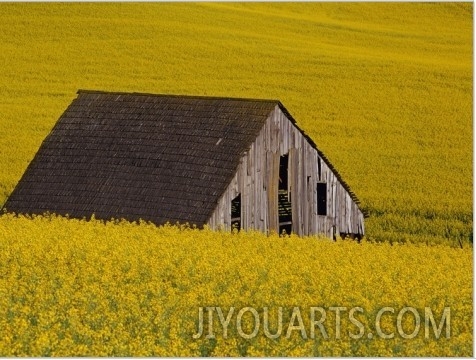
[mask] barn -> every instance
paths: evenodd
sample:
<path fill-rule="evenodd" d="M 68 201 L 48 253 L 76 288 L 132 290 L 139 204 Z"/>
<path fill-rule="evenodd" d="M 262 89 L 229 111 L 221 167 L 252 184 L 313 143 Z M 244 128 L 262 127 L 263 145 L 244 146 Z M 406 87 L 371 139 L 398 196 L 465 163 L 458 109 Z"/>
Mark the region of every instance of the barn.
<path fill-rule="evenodd" d="M 201 227 L 207 225 L 214 229 L 254 229 L 268 233 L 285 231 L 303 235 L 321 234 L 331 238 L 347 235 L 359 238 L 364 235 L 364 215 L 355 196 L 336 170 L 312 140 L 298 127 L 296 122 L 279 100 L 266 100 L 166 95 L 79 90 L 77 96 L 65 111 L 44 141 L 4 206 L 4 211 L 28 214 L 54 213 L 75 218 L 119 219 L 149 221 L 158 225 L 166 223 L 189 223 Z"/>

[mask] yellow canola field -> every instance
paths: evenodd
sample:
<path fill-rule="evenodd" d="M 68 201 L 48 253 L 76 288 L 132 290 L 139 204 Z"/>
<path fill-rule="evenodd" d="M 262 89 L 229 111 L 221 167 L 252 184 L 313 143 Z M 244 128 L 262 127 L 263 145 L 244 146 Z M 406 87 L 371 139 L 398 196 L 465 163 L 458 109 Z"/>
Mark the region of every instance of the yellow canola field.
<path fill-rule="evenodd" d="M 79 89 L 279 99 L 328 157 L 371 214 L 366 221 L 367 241 L 360 243 L 309 238 L 282 238 L 254 233 L 235 234 L 125 223 L 117 224 L 40 217 L 33 219 L 0 215 L 0 356 L 85 355 L 249 355 L 472 356 L 473 330 L 472 300 L 473 164 L 473 3 L 311 3 L 1 3 L 0 11 L 0 206 L 7 199 L 50 130 Z M 245 308 L 255 309 L 261 323 L 257 335 L 249 339 L 240 334 L 237 314 Z M 215 338 L 193 337 L 199 327 L 200 307 L 207 318 L 211 307 Z M 451 311 L 437 340 L 432 329 L 426 338 L 426 307 L 434 313 L 437 328 L 447 307 Z M 267 307 L 272 325 L 282 308 L 282 335 L 274 340 L 265 335 L 264 322 Z M 326 312 L 324 326 L 328 339 L 317 325 L 315 339 L 311 339 L 311 308 Z M 410 339 L 403 338 L 417 328 L 416 315 L 408 310 L 399 323 L 398 316 L 405 307 L 415 309 L 420 319 L 419 331 Z M 351 337 L 360 331 L 348 314 L 357 307 L 363 308 L 354 315 L 365 330 L 363 336 Z M 224 339 L 218 308 L 226 316 L 234 308 Z M 376 319 L 383 308 L 395 309 L 382 315 L 381 331 L 393 338 L 379 337 Z M 252 332 L 253 311 L 245 312 L 243 331 Z M 339 340 L 336 308 L 343 308 Z M 296 316 L 295 307 L 301 310 L 303 327 Z"/>
<path fill-rule="evenodd" d="M 255 98 L 279 99 L 330 160 L 359 198 L 371 217 L 366 222 L 367 237 L 380 241 L 459 245 L 472 235 L 473 49 L 473 3 L 307 3 L 1 3 L 0 13 L 0 205 L 4 203 L 54 124 L 74 98 L 78 89 Z"/>
<path fill-rule="evenodd" d="M 230 233 L 171 226 L 157 227 L 147 224 L 89 222 L 52 217 L 25 218 L 8 215 L 0 217 L 0 356 L 197 356 L 206 355 L 229 356 L 421 356 L 468 356 L 472 354 L 472 249 L 441 246 L 373 244 L 366 242 L 342 241 L 334 242 L 324 239 L 268 236 L 258 233 Z M 205 323 L 204 335 L 194 340 L 193 335 L 198 332 L 200 307 L 205 308 L 205 321 L 209 318 L 205 307 L 219 307 L 226 316 L 231 306 L 236 309 L 227 328 L 226 339 L 214 310 L 213 338 L 206 337 L 210 330 Z M 451 310 L 445 327 L 450 327 L 449 338 L 444 327 L 438 340 L 430 326 L 429 336 L 425 337 L 425 307 L 430 308 L 438 326 L 445 307 Z M 316 325 L 314 338 L 310 337 L 310 307 L 318 307 L 328 315 L 323 324 L 325 335 Z M 247 307 L 255 308 L 262 326 L 253 338 L 245 338 L 239 333 L 251 334 L 254 328 L 252 311 L 243 316 L 240 330 L 237 325 L 237 312 Z M 264 335 L 263 318 L 264 307 L 269 310 L 269 327 L 277 331 L 279 307 L 283 312 L 281 336 L 271 339 Z M 415 329 L 416 316 L 409 311 L 398 325 L 397 314 L 405 307 L 415 308 L 421 320 L 420 330 L 413 338 L 405 339 L 402 334 L 411 334 Z M 394 334 L 390 340 L 378 337 L 375 322 L 378 310 L 389 306 L 396 311 L 385 313 L 379 326 L 384 334 Z M 350 335 L 360 331 L 347 314 L 356 306 L 363 309 L 355 314 L 365 335 L 354 340 Z M 298 317 L 291 321 L 294 307 L 299 308 L 307 338 L 303 337 Z M 341 313 L 341 327 L 337 329 L 335 307 L 345 308 Z"/>

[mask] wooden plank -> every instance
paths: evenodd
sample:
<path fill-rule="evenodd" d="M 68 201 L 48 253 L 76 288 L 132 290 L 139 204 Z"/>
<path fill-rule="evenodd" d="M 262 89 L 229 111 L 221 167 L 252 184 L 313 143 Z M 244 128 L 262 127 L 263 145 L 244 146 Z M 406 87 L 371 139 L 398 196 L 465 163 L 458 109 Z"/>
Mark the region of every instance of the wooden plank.
<path fill-rule="evenodd" d="M 250 155 L 247 153 L 243 160 L 241 167 L 241 171 L 240 184 L 239 182 L 241 196 L 242 206 L 243 211 L 242 218 L 242 226 L 244 230 L 247 230 L 247 226 L 246 215 L 248 210 L 247 206 L 246 197 L 247 199 L 246 188 L 246 179 L 247 157 Z"/>
<path fill-rule="evenodd" d="M 244 216 L 245 214 L 245 222 L 244 226 L 245 230 L 251 230 L 252 226 L 251 217 L 253 209 L 253 203 L 251 197 L 252 196 L 251 189 L 251 183 L 252 181 L 251 174 L 246 173 L 245 178 L 245 187 L 243 192 L 245 196 L 244 199 L 245 208 L 246 210 Z M 247 159 L 248 162 L 251 157 L 250 155 Z M 243 195 L 242 198 L 243 200 Z"/>
<path fill-rule="evenodd" d="M 274 165 L 275 161 L 275 157 L 273 152 L 267 152 L 267 166 L 269 170 L 268 175 L 267 183 L 268 199 L 268 227 L 269 232 L 278 232 L 278 228 L 277 199 L 278 195 L 277 188 L 277 183 L 275 175 L 275 167 Z"/>
<path fill-rule="evenodd" d="M 302 166 L 300 170 L 301 175 L 302 197 L 301 203 L 302 207 L 302 235 L 309 235 L 309 205 L 308 186 L 308 182 L 307 175 L 309 168 L 309 164 L 307 160 L 307 151 L 305 142 L 303 142 L 301 150 L 302 162 Z"/>
<path fill-rule="evenodd" d="M 299 236 L 303 236 L 303 220 L 304 222 L 303 215 L 303 188 L 302 177 L 303 173 L 302 170 L 304 166 L 302 156 L 302 141 L 304 137 L 300 136 L 300 140 L 298 144 L 298 148 L 296 152 L 297 154 L 297 165 L 295 169 L 296 173 L 297 197 L 295 200 L 297 208 L 297 218 L 294 220 L 296 232 Z"/>
<path fill-rule="evenodd" d="M 332 221 L 333 219 L 332 224 L 334 228 L 335 226 L 335 233 L 337 237 L 339 233 L 339 223 L 337 213 L 337 188 L 338 186 L 336 177 L 333 174 L 332 179 Z"/>

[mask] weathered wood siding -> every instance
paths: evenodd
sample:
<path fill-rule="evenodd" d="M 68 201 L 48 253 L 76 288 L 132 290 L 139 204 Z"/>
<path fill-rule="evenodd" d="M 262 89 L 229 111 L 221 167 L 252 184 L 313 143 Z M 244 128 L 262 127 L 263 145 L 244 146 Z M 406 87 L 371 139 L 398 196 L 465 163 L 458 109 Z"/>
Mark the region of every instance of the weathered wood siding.
<path fill-rule="evenodd" d="M 322 234 L 331 238 L 336 234 L 343 233 L 364 235 L 364 216 L 348 192 L 338 180 L 336 176 L 303 135 L 277 106 L 267 121 L 249 150 L 242 158 L 234 177 L 218 203 L 208 222 L 211 228 L 231 229 L 231 201 L 241 192 L 241 225 L 244 230 L 253 229 L 267 232 L 279 232 L 278 205 L 278 189 L 280 158 L 281 155 L 289 154 L 288 171 L 288 190 L 291 196 L 292 210 L 292 231 L 299 235 Z M 317 214 L 317 182 L 327 182 L 327 216 Z"/>

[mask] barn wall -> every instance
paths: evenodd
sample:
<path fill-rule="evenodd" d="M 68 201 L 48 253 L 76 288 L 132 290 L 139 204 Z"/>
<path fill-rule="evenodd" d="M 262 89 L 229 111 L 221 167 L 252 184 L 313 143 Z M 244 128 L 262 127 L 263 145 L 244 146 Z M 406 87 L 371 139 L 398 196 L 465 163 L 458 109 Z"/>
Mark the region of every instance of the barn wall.
<path fill-rule="evenodd" d="M 241 193 L 241 225 L 244 230 L 252 229 L 268 232 L 278 232 L 278 184 L 280 156 L 289 153 L 288 174 L 288 191 L 291 195 L 293 232 L 302 235 L 322 234 L 329 237 L 339 233 L 356 234 L 364 234 L 364 218 L 357 205 L 325 162 L 296 127 L 277 106 L 267 121 L 249 150 L 242 158 L 235 175 L 219 202 L 208 222 L 211 228 L 231 229 L 231 200 Z M 317 182 L 327 182 L 327 216 L 317 214 Z"/>

